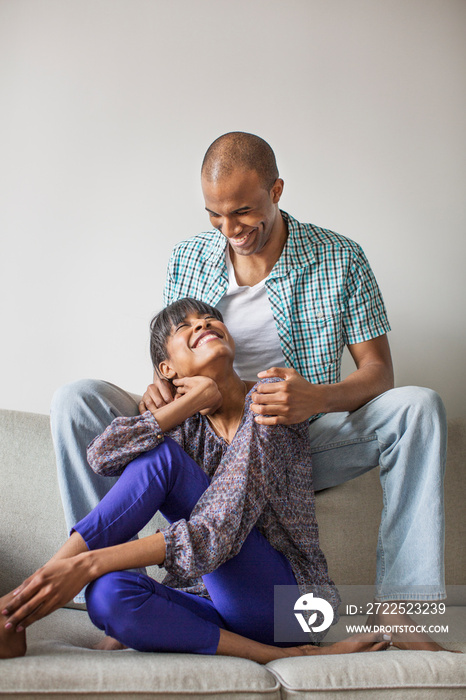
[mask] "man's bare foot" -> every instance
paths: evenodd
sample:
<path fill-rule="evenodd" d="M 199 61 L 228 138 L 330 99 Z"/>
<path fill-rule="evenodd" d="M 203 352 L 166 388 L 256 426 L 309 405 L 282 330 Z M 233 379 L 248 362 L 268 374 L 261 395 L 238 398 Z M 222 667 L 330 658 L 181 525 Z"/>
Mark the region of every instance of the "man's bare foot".
<path fill-rule="evenodd" d="M 128 647 L 119 642 L 115 639 L 109 636 L 105 636 L 99 643 L 94 646 L 94 649 L 99 650 L 108 650 L 110 651 L 127 649 Z"/>
<path fill-rule="evenodd" d="M 406 613 L 397 612 L 387 613 L 378 612 L 370 615 L 365 623 L 373 629 L 387 628 L 391 629 L 392 642 L 397 648 L 405 650 L 448 651 L 453 651 L 444 648 L 436 642 L 426 633 L 421 630 L 422 623 L 416 622 Z"/>
<path fill-rule="evenodd" d="M 0 598 L 0 659 L 14 658 L 17 657 L 24 656 L 26 652 L 26 636 L 25 631 L 18 632 L 14 629 L 9 629 L 5 627 L 7 620 L 5 616 L 1 614 L 11 596 L 12 595 L 8 595 Z"/>

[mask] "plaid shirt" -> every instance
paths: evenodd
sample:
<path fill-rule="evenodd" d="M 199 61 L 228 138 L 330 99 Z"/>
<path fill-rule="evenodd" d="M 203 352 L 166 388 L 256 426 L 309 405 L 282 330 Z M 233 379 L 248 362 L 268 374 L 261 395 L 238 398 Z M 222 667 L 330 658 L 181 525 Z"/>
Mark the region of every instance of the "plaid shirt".
<path fill-rule="evenodd" d="M 357 343 L 385 334 L 390 328 L 380 290 L 364 253 L 358 244 L 338 234 L 311 224 L 302 224 L 283 211 L 282 215 L 288 227 L 288 238 L 280 258 L 266 279 L 266 286 L 286 365 L 293 368 L 312 383 L 335 383 L 340 381 L 342 353 L 345 345 Z M 218 230 L 214 229 L 181 242 L 175 248 L 169 262 L 164 297 L 165 305 L 187 296 L 194 297 L 215 306 L 228 290 L 228 275 L 225 258 L 227 240 Z"/>

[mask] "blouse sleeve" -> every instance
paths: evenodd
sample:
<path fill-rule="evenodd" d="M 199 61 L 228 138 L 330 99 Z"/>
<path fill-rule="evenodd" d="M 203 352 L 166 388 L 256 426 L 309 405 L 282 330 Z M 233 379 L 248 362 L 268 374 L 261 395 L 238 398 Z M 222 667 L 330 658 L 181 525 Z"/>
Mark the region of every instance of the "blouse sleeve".
<path fill-rule="evenodd" d="M 184 578 L 198 577 L 211 572 L 239 552 L 247 536 L 258 520 L 270 498 L 271 489 L 286 489 L 286 468 L 293 456 L 301 457 L 303 453 L 303 431 L 296 430 L 297 426 L 263 426 L 255 422 L 252 416 L 248 416 L 220 463 L 209 486 L 197 503 L 188 520 L 180 519 L 162 531 L 166 546 L 165 569 L 174 575 Z M 304 431 L 306 436 L 308 428 L 306 422 Z"/>
<path fill-rule="evenodd" d="M 163 441 L 163 434 L 158 423 L 149 410 L 143 414 L 135 417 L 116 417 L 102 434 L 96 437 L 87 448 L 87 456 L 88 462 L 94 472 L 100 475 L 109 476 L 120 475 L 130 461 L 134 460 L 137 456 L 154 448 Z"/>

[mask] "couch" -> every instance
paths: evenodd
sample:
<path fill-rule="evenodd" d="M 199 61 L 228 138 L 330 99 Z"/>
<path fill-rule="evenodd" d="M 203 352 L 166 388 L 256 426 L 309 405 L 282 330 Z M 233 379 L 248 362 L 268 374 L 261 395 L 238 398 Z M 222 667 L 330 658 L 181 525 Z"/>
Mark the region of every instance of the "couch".
<path fill-rule="evenodd" d="M 98 651 L 92 648 L 103 636 L 89 621 L 86 612 L 70 604 L 28 629 L 28 652 L 24 658 L 0 660 L 0 700 L 38 699 L 47 698 L 61 699 L 134 698 L 140 700 L 159 698 L 199 700 L 203 698 L 274 700 L 280 698 L 340 700 L 395 698 L 425 700 L 429 698 L 466 698 L 466 656 L 449 652 L 405 651 L 393 648 L 379 653 L 307 657 L 278 660 L 263 666 L 251 661 L 227 657 L 164 653 L 140 653 L 132 650 Z M 56 477 L 54 456 L 47 415 L 4 410 L 0 412 L 0 595 L 10 591 L 50 557 L 63 542 L 66 536 Z M 377 531 L 382 506 L 381 491 L 377 473 L 373 471 L 353 481 L 317 494 L 317 510 L 322 546 L 328 560 L 330 572 L 337 584 L 352 585 L 371 584 L 374 580 Z M 446 577 L 453 593 L 444 619 L 457 623 L 455 629 L 466 630 L 466 538 L 464 465 L 466 452 L 466 420 L 449 422 L 449 450 L 445 487 L 446 509 Z M 445 646 L 466 651 L 465 639 L 458 633 Z M 162 524 L 159 515 L 146 527 L 147 535 Z M 363 622 L 365 618 L 356 616 L 350 621 Z M 150 574 L 161 578 L 158 568 Z M 328 639 L 332 642 L 332 627 Z"/>

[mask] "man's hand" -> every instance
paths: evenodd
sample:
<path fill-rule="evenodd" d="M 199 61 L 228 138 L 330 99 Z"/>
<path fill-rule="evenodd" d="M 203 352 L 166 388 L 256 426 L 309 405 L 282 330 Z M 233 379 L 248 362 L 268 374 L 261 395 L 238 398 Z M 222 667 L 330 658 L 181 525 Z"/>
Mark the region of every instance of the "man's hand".
<path fill-rule="evenodd" d="M 195 408 L 195 412 L 199 412 L 204 415 L 213 413 L 222 405 L 222 396 L 215 381 L 205 376 L 195 376 L 172 380 L 173 384 L 176 388 L 177 392 L 175 398 L 185 396 L 193 401 Z"/>
<path fill-rule="evenodd" d="M 154 383 L 149 385 L 139 404 L 139 411 L 141 415 L 148 410 L 154 415 L 156 411 L 172 402 L 174 398 L 172 386 L 168 381 L 154 376 Z"/>
<path fill-rule="evenodd" d="M 260 384 L 252 395 L 251 410 L 258 414 L 255 419 L 256 422 L 265 425 L 283 424 L 288 425 L 305 421 L 312 415 L 326 411 L 325 398 L 325 385 L 311 384 L 294 369 L 274 367 L 258 374 L 258 378 L 278 377 L 285 381 L 273 383 Z"/>

